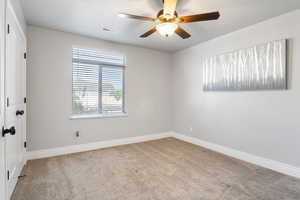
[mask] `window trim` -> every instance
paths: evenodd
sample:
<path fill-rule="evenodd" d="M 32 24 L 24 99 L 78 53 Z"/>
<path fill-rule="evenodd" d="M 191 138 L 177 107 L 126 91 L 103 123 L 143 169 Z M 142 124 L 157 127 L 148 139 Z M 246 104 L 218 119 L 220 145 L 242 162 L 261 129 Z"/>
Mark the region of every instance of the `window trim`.
<path fill-rule="evenodd" d="M 73 73 L 73 53 L 72 53 L 74 48 L 84 49 L 98 52 L 108 54 L 123 56 L 124 61 L 124 65 L 122 66 L 116 66 L 110 65 L 110 67 L 119 67 L 123 69 L 123 96 L 122 101 L 123 107 L 122 112 L 116 113 L 106 113 L 86 114 L 74 114 L 73 111 L 73 97 L 70 99 L 72 99 L 71 108 L 71 113 L 69 118 L 70 120 L 87 119 L 107 118 L 119 118 L 128 117 L 127 106 L 125 98 L 126 98 L 126 85 L 125 76 L 127 65 L 127 59 L 126 55 L 118 52 L 118 53 L 111 51 L 105 51 L 100 49 L 94 48 L 85 47 L 75 45 L 77 46 L 72 46 L 71 51 L 71 70 Z M 72 79 L 71 77 L 71 88 L 73 88 L 73 76 L 71 72 Z M 98 66 L 100 67 L 105 67 L 105 64 L 101 65 Z M 71 96 L 73 96 L 72 89 L 71 90 Z M 101 106 L 102 108 L 102 103 Z"/>
<path fill-rule="evenodd" d="M 106 118 L 123 118 L 128 117 L 128 113 L 124 112 L 120 113 L 114 114 L 98 114 L 82 115 L 71 115 L 70 119 L 72 120 L 83 119 L 89 119 Z"/>

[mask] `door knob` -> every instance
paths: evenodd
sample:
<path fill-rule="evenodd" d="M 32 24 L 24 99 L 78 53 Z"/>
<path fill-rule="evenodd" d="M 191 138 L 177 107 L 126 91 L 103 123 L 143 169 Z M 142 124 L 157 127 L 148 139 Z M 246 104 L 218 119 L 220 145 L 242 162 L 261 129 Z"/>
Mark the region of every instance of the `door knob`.
<path fill-rule="evenodd" d="M 21 115 L 21 117 L 24 113 L 24 111 L 22 110 L 17 110 L 16 112 L 16 116 Z"/>
<path fill-rule="evenodd" d="M 2 136 L 5 137 L 5 135 L 9 134 L 14 135 L 16 134 L 16 130 L 14 126 L 13 125 L 10 129 L 6 129 L 2 128 Z"/>

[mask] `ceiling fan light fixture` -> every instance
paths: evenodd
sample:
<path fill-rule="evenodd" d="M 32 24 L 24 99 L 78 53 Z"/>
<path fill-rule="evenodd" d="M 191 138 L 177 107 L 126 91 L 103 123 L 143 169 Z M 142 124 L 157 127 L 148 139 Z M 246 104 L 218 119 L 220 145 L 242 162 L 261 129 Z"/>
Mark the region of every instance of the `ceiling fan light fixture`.
<path fill-rule="evenodd" d="M 164 23 L 157 24 L 156 27 L 157 30 L 162 36 L 167 37 L 172 36 L 177 28 L 178 28 L 178 25 L 175 23 L 168 22 L 164 22 Z"/>

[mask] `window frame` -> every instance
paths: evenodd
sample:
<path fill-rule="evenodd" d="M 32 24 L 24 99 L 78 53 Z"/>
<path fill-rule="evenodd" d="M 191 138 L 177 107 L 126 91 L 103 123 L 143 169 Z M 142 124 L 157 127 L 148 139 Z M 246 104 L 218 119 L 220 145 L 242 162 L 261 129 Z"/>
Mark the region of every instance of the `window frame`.
<path fill-rule="evenodd" d="M 98 49 L 89 48 L 77 46 L 72 46 L 71 55 L 71 77 L 72 75 L 71 82 L 71 113 L 70 118 L 71 120 L 82 119 L 106 118 L 127 117 L 128 117 L 128 115 L 126 103 L 126 92 L 125 75 L 127 66 L 126 57 L 124 54 L 100 50 Z M 124 65 L 122 66 L 116 66 L 107 64 L 97 64 L 99 68 L 98 73 L 100 74 L 101 72 L 101 78 L 99 75 L 99 79 L 98 81 L 102 88 L 102 73 L 103 67 L 112 68 L 121 68 L 122 70 L 122 111 L 117 113 L 103 113 L 102 108 L 103 107 L 102 102 L 102 93 L 98 92 L 98 110 L 100 107 L 101 111 L 102 112 L 87 114 L 89 113 L 78 114 L 74 114 L 73 111 L 73 68 L 74 64 L 73 59 L 73 50 L 77 48 L 102 53 L 108 55 L 122 55 L 124 63 Z"/>

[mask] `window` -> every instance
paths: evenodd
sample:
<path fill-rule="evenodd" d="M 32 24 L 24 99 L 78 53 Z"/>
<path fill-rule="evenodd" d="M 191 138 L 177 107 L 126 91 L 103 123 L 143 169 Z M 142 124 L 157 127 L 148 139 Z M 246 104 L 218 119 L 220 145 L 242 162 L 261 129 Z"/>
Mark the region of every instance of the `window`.
<path fill-rule="evenodd" d="M 123 56 L 117 56 L 79 48 L 73 48 L 73 69 L 72 74 L 73 78 L 72 85 L 72 93 L 73 115 L 77 116 L 86 115 L 106 115 L 121 114 L 125 112 L 124 107 L 124 80 L 125 60 Z"/>

